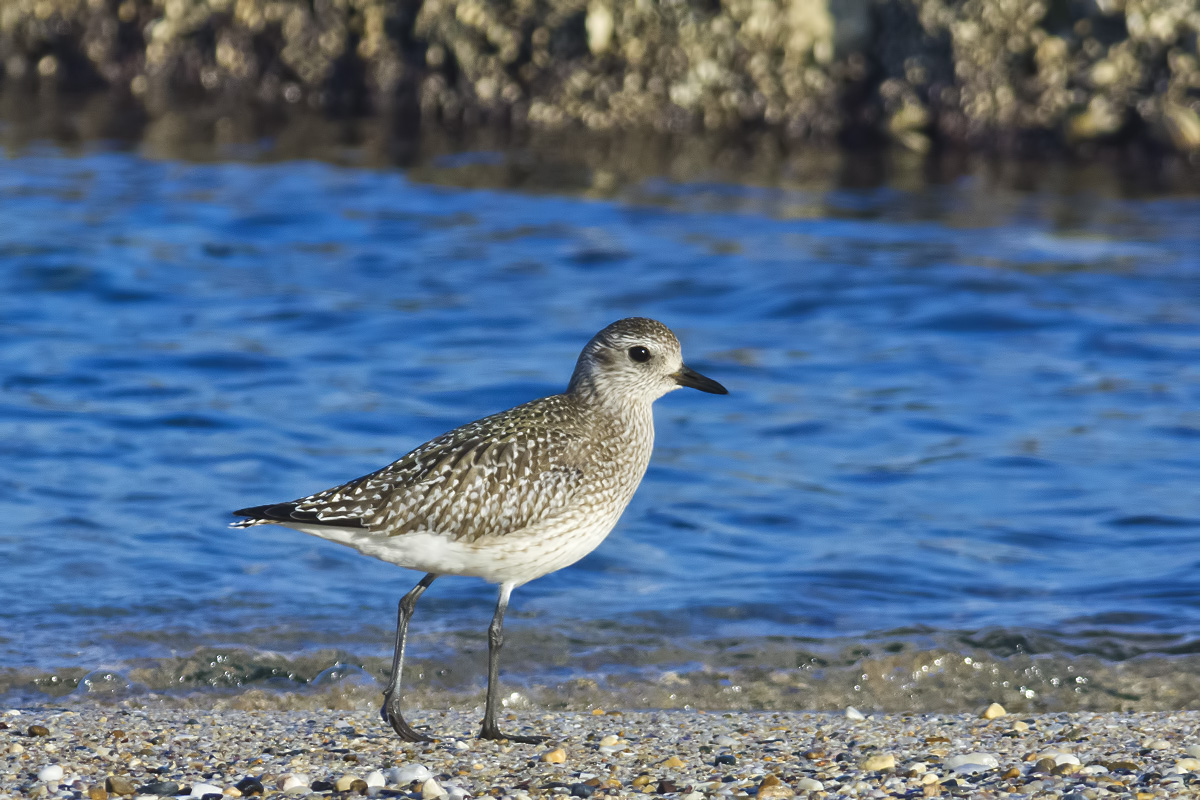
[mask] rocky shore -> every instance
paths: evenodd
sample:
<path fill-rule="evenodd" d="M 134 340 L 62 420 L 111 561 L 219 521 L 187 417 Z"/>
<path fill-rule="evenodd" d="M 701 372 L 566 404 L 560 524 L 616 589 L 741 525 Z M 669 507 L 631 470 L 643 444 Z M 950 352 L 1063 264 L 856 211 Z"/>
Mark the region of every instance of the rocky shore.
<path fill-rule="evenodd" d="M 668 796 L 679 800 L 874 797 L 1137 798 L 1200 797 L 1200 712 L 1008 715 L 997 706 L 973 714 L 864 716 L 853 709 L 835 714 L 784 712 L 740 713 L 591 711 L 575 713 L 525 711 L 507 723 L 514 731 L 537 731 L 550 737 L 544 745 L 523 745 L 475 740 L 478 711 L 418 712 L 411 718 L 442 739 L 430 744 L 401 744 L 371 711 L 205 711 L 189 715 L 169 708 L 99 707 L 0 711 L 0 798 L 87 798 L 180 796 L 221 798 L 258 795 L 407 797 L 413 800 L 451 800 L 487 796 L 500 798 Z"/>
<path fill-rule="evenodd" d="M 7 0 L 0 8 L 0 85 L 40 98 L 47 92 L 106 89 L 127 95 L 152 118 L 196 101 L 235 107 L 308 105 L 336 115 L 386 116 L 414 125 L 552 130 L 771 133 L 788 139 L 878 143 L 895 142 L 918 153 L 943 145 L 1017 153 L 1133 147 L 1200 154 L 1200 10 L 1192 0 L 788 0 L 528 0 L 106 0 Z"/>

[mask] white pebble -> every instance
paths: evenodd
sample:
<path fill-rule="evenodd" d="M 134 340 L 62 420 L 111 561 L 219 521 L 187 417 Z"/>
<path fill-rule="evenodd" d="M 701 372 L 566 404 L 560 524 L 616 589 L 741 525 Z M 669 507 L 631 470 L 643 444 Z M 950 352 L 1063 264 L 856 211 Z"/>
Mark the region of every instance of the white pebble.
<path fill-rule="evenodd" d="M 991 753 L 976 752 L 953 756 L 944 761 L 945 767 L 957 773 L 972 774 L 997 768 L 999 764 L 997 757 Z"/>
<path fill-rule="evenodd" d="M 276 785 L 283 791 L 287 791 L 293 788 L 306 788 L 310 786 L 311 782 L 310 778 L 307 774 L 299 773 L 289 773 L 280 777 Z"/>
<path fill-rule="evenodd" d="M 25 752 L 25 748 L 20 743 L 14 742 L 9 746 L 8 751 L 10 754 L 17 755 Z"/>
<path fill-rule="evenodd" d="M 214 785 L 201 783 L 192 785 L 192 791 L 190 796 L 195 797 L 201 797 L 207 794 L 223 794 L 223 789 Z"/>
<path fill-rule="evenodd" d="M 455 784 L 446 784 L 443 788 L 451 799 L 452 800 L 464 800 L 471 797 L 470 793 L 462 787 Z"/>
<path fill-rule="evenodd" d="M 58 765 L 50 765 L 43 768 L 39 771 L 37 776 L 39 780 L 46 782 L 56 782 L 62 779 L 64 774 L 63 768 Z"/>
<path fill-rule="evenodd" d="M 822 782 L 809 777 L 805 777 L 795 782 L 795 789 L 798 791 L 807 792 L 824 791 L 824 786 Z"/>
<path fill-rule="evenodd" d="M 679 800 L 704 800 L 705 796 L 702 792 L 694 791 L 687 794 L 680 796 Z"/>
<path fill-rule="evenodd" d="M 449 793 L 433 778 L 430 778 L 423 783 L 421 792 L 423 800 L 434 800 L 439 797 L 448 796 Z"/>
<path fill-rule="evenodd" d="M 1190 757 L 1200 758 L 1200 745 L 1190 745 L 1184 750 Z"/>
<path fill-rule="evenodd" d="M 848 706 L 845 711 L 845 717 L 850 720 L 859 721 L 865 720 L 867 718 L 858 710 L 852 706 Z"/>
<path fill-rule="evenodd" d="M 1110 771 L 1102 765 L 1096 764 L 1095 764 L 1084 767 L 1079 774 L 1088 775 L 1106 774 Z"/>
<path fill-rule="evenodd" d="M 365 781 L 368 787 L 374 787 L 372 786 L 382 787 L 386 785 L 386 780 L 384 774 L 379 770 L 374 770 L 366 776 Z"/>
<path fill-rule="evenodd" d="M 390 769 L 386 774 L 388 781 L 391 785 L 406 786 L 416 781 L 423 783 L 431 778 L 432 774 L 428 768 L 420 764 L 407 764 L 401 767 Z"/>
<path fill-rule="evenodd" d="M 453 746 L 456 750 L 463 751 L 470 749 L 470 744 L 462 740 L 455 740 Z"/>

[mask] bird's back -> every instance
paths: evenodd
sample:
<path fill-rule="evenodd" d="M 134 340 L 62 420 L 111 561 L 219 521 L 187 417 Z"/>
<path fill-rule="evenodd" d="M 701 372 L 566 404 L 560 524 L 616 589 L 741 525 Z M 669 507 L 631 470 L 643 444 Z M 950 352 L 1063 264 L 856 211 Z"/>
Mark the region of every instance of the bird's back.
<path fill-rule="evenodd" d="M 642 478 L 652 449 L 653 428 L 649 410 L 613 416 L 568 393 L 542 398 L 468 424 L 433 439 L 384 468 L 341 485 L 292 502 L 244 509 L 235 513 L 249 518 L 234 524 L 239 528 L 271 523 L 290 525 L 320 535 L 320 527 L 361 529 L 363 534 L 394 537 L 416 532 L 436 533 L 458 542 L 478 542 L 523 531 L 562 514 L 591 506 L 621 512 Z"/>

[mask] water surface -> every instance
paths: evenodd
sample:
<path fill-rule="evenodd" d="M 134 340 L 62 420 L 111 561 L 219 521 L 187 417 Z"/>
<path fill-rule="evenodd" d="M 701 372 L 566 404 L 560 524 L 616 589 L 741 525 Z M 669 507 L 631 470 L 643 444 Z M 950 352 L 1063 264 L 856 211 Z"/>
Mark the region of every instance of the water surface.
<path fill-rule="evenodd" d="M 794 707 L 841 703 L 863 689 L 812 667 L 858 676 L 866 659 L 906 659 L 902 673 L 949 657 L 964 700 L 1008 690 L 1034 704 L 1084 665 L 1120 684 L 1121 665 L 1185 684 L 1200 622 L 1200 367 L 1200 197 L 1185 193 L 1117 192 L 1068 170 L 1021 187 L 980 169 L 939 181 L 806 179 L 802 176 L 678 175 L 669 162 L 637 179 L 524 151 L 477 150 L 415 158 L 402 167 L 365 163 L 351 147 L 330 162 L 251 153 L 223 160 L 165 157 L 152 144 L 32 142 L 9 150 L 0 175 L 0 585 L 0 687 L 12 703 L 59 694 L 95 668 L 185 688 L 303 682 L 339 660 L 383 672 L 396 600 L 419 576 L 286 529 L 227 530 L 230 509 L 304 495 L 378 468 L 449 427 L 563 388 L 581 346 L 599 328 L 622 315 L 656 316 L 679 333 L 688 363 L 731 388 L 729 398 L 678 391 L 657 404 L 657 453 L 639 493 L 607 542 L 579 564 L 518 589 L 511 614 L 510 676 L 519 685 L 553 687 L 578 678 L 645 683 L 630 698 L 658 704 L 664 672 L 713 688 L 708 705 L 747 703 L 727 693 L 730 673 L 757 687 L 789 685 Z M 475 687 L 495 589 L 472 579 L 444 578 L 424 597 L 414 627 L 414 653 L 449 686 Z M 1031 697 L 1020 681 L 1041 657 L 1059 677 Z M 1006 677 L 974 679 L 979 658 L 994 659 Z"/>

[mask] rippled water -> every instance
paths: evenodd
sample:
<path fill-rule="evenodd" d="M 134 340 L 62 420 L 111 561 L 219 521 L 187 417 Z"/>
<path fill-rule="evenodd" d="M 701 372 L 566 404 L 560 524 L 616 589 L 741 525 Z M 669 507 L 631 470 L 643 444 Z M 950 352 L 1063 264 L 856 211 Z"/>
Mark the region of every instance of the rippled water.
<path fill-rule="evenodd" d="M 470 152 L 397 169 L 299 160 L 195 163 L 99 145 L 71 152 L 44 143 L 10 152 L 0 171 L 0 666 L 20 700 L 99 667 L 127 672 L 157 663 L 159 685 L 252 685 L 282 674 L 305 680 L 339 659 L 384 670 L 396 600 L 418 576 L 286 529 L 227 530 L 230 509 L 303 495 L 377 468 L 447 428 L 564 387 L 580 347 L 598 328 L 623 315 L 657 316 L 679 333 L 688 363 L 730 387 L 729 398 L 678 391 L 657 404 L 658 450 L 640 492 L 608 541 L 579 564 L 517 590 L 510 619 L 513 680 L 546 686 L 571 677 L 681 672 L 683 679 L 759 663 L 775 671 L 841 663 L 857 675 L 860 656 L 925 659 L 983 652 L 1020 676 L 1037 667 L 1003 660 L 1041 653 L 1059 666 L 1186 655 L 1200 650 L 1200 366 L 1200 196 L 1098 194 L 1084 181 L 1018 189 L 980 173 L 910 187 L 886 180 L 863 187 L 677 179 L 669 170 L 612 186 L 584 167 L 530 185 L 531 153 Z M 413 627 L 415 656 L 474 687 L 495 590 L 475 580 L 444 578 L 425 596 Z M 285 666 L 254 667 L 276 651 Z M 820 704 L 798 688 L 794 706 Z M 1179 676 L 1169 659 L 1151 669 Z"/>

